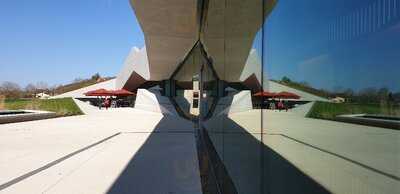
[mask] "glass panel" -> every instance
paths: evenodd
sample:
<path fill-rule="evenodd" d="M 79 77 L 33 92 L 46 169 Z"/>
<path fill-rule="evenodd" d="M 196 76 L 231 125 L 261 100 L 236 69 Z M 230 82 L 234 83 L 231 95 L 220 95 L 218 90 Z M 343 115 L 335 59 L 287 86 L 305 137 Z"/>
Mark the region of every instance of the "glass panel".
<path fill-rule="evenodd" d="M 261 110 L 253 108 L 252 95 L 262 90 L 262 43 L 263 1 L 241 1 L 237 0 L 229 1 L 209 0 L 207 6 L 205 20 L 202 27 L 201 41 L 219 80 L 210 82 L 205 78 L 203 82 L 205 94 L 209 97 L 217 96 L 218 100 L 212 113 L 203 123 L 207 136 L 214 147 L 212 153 L 216 153 L 212 163 L 217 181 L 222 193 L 250 193 L 254 194 L 261 193 L 262 175 L 261 164 L 262 159 L 261 144 Z M 205 68 L 202 75 L 208 78 L 212 73 Z M 202 101 L 206 104 L 208 99 L 202 97 Z"/>
<path fill-rule="evenodd" d="M 181 109 L 190 116 L 194 116 L 192 110 L 196 107 L 200 108 L 199 131 L 207 149 L 199 151 L 201 161 L 204 152 L 208 163 L 201 173 L 207 177 L 207 185 L 216 184 L 209 192 L 235 193 L 394 193 L 398 190 L 400 155 L 398 147 L 400 123 L 400 68 L 399 0 L 328 0 L 324 1 L 312 0 L 297 1 L 281 0 L 224 1 L 210 0 L 203 5 L 199 42 L 173 77 L 176 88 L 175 100 Z"/>
<path fill-rule="evenodd" d="M 206 61 L 202 67 L 201 74 L 202 94 L 201 103 L 202 101 L 201 107 L 201 111 L 203 119 L 206 119 L 210 117 L 213 113 L 218 95 L 218 81 L 212 69 L 212 66 L 208 64 Z"/>
<path fill-rule="evenodd" d="M 399 134 L 400 124 L 400 35 L 399 0 L 305 0 L 301 1 L 279 0 L 264 24 L 264 64 L 269 77 L 265 81 L 265 90 L 271 93 L 290 92 L 268 100 L 275 102 L 275 110 L 267 105 L 263 115 L 263 141 L 266 145 L 264 171 L 266 193 L 324 193 L 328 192 L 339 193 L 397 193 L 399 188 L 400 166 Z"/>
<path fill-rule="evenodd" d="M 198 115 L 199 111 L 198 110 L 198 106 L 194 107 L 194 101 L 199 99 L 198 95 L 200 91 L 199 90 L 198 81 L 200 72 L 200 68 L 202 63 L 202 57 L 200 53 L 198 45 L 196 45 L 191 51 L 188 56 L 183 63 L 178 68 L 176 74 L 172 76 L 172 80 L 175 84 L 175 93 L 173 97 L 180 110 L 184 114 L 189 118 Z M 197 92 L 197 98 L 195 95 Z"/>

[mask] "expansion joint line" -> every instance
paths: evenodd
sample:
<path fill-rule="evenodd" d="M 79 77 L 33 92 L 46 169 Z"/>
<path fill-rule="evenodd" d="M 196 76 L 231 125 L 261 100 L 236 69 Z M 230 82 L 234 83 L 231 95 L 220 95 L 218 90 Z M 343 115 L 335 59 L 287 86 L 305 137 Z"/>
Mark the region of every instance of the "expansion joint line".
<path fill-rule="evenodd" d="M 0 185 L 0 191 L 5 189 L 26 179 L 41 172 L 66 160 L 80 153 L 98 145 L 107 141 L 121 134 L 121 132 L 119 132 L 112 135 L 94 143 L 87 146 L 83 148 L 71 153 L 66 155 L 43 166 L 39 168 L 29 172 L 25 174 L 13 179 L 5 183 Z"/>
<path fill-rule="evenodd" d="M 277 136 L 281 136 L 283 137 L 291 140 L 309 147 L 317 150 L 334 156 L 340 158 L 344 160 L 362 167 L 362 168 L 375 172 L 379 174 L 395 180 L 398 181 L 400 181 L 400 177 L 397 176 L 380 170 L 362 163 L 347 157 L 322 148 L 320 148 L 314 145 L 308 143 L 289 136 L 279 133 L 263 133 L 266 135 Z"/>

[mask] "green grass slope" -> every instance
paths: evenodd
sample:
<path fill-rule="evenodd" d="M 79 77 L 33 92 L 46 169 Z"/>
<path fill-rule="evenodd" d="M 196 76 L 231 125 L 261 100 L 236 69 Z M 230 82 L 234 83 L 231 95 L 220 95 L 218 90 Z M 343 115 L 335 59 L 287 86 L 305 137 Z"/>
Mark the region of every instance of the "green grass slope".
<path fill-rule="evenodd" d="M 5 109 L 12 110 L 24 109 L 33 110 L 39 110 L 50 111 L 54 112 L 59 116 L 68 116 L 79 115 L 83 114 L 82 112 L 72 99 L 73 98 L 62 98 L 60 99 L 31 99 L 33 100 L 26 99 L 22 99 L 12 100 L 6 99 L 4 103 L 4 105 Z"/>
<path fill-rule="evenodd" d="M 383 106 L 379 104 L 360 104 L 340 103 L 318 102 L 316 102 L 310 111 L 307 116 L 311 118 L 324 119 L 333 120 L 336 116 L 344 114 L 374 114 L 381 115 L 396 116 L 400 116 L 400 106 Z"/>

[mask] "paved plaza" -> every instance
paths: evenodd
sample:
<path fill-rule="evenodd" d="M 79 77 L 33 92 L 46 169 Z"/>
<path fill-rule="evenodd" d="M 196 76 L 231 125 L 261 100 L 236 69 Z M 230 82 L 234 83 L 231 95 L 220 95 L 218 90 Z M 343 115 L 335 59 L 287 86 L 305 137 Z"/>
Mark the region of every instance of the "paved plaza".
<path fill-rule="evenodd" d="M 135 190 L 139 193 L 201 193 L 201 187 L 193 128 L 191 123 L 177 117 L 171 117 L 156 113 L 148 112 L 130 108 L 96 111 L 86 115 L 12 124 L 0 125 L 0 193 L 64 193 L 68 190 L 68 193 L 130 193 Z"/>
<path fill-rule="evenodd" d="M 0 193 L 62 193 L 66 190 L 70 193 L 128 193 L 132 191 L 139 193 L 201 193 L 201 183 L 193 124 L 177 116 L 152 112 L 131 108 L 101 110 L 80 101 L 76 101 L 86 115 L 11 124 L 0 125 Z M 214 125 L 213 130 L 223 130 L 224 133 L 209 131 L 210 137 L 221 158 L 225 159 L 225 165 L 234 181 L 241 180 L 250 184 L 237 184 L 237 189 L 244 192 L 252 190 L 260 171 L 257 142 L 263 142 L 264 146 L 281 156 L 290 164 L 328 190 L 335 193 L 394 193 L 399 190 L 400 163 L 399 152 L 400 140 L 399 131 L 374 127 L 305 118 L 301 111 L 279 112 L 264 110 L 263 134 L 261 139 L 260 109 L 230 114 L 222 120 L 217 117 L 208 124 Z M 289 180 L 280 180 L 280 174 L 286 171 L 279 164 L 273 167 L 276 171 L 269 171 L 268 185 L 276 187 Z M 225 134 L 222 144 L 218 139 L 226 132 L 230 132 Z"/>

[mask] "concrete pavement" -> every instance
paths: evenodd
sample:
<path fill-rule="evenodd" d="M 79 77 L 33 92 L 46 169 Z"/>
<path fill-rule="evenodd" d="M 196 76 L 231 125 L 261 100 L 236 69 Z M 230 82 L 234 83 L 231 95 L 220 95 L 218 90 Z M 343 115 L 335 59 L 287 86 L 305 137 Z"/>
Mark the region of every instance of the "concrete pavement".
<path fill-rule="evenodd" d="M 315 119 L 305 118 L 300 114 L 293 112 L 281 112 L 264 110 L 263 117 L 263 144 L 267 147 L 280 155 L 301 171 L 333 193 L 397 193 L 400 189 L 400 131 L 382 128 Z M 245 129 L 245 132 L 251 134 L 255 140 L 261 139 L 260 134 L 260 110 L 253 110 L 229 115 L 229 119 L 238 125 L 236 128 Z M 227 127 L 226 131 L 235 132 L 235 127 Z M 271 185 L 273 185 L 277 178 L 273 178 Z M 286 177 L 278 172 L 277 176 Z M 227 124 L 220 124 L 220 126 L 227 126 Z M 232 145 L 226 145 L 223 147 L 228 147 Z M 237 165 L 231 168 L 236 169 Z M 249 122 L 251 118 L 254 122 Z M 270 169 L 269 174 L 274 169 Z M 228 136 L 226 134 L 225 141 Z"/>
<path fill-rule="evenodd" d="M 86 115 L 20 123 L 0 125 L 0 193 L 128 193 L 134 191 L 138 193 L 201 193 L 201 187 L 194 133 L 192 123 L 178 117 L 130 108 L 99 110 L 88 107 L 90 114 Z M 272 193 L 281 193 L 295 191 L 322 191 L 311 182 L 315 181 L 331 192 L 336 193 L 396 193 L 399 189 L 400 140 L 399 131 L 337 122 L 306 118 L 294 112 L 283 112 L 263 111 L 264 122 L 261 126 L 261 110 L 252 110 L 230 114 L 226 117 L 216 117 L 206 123 L 212 141 L 238 191 L 242 193 L 258 193 L 260 184 Z M 265 150 L 260 152 L 260 141 Z M 262 137 L 260 128 L 264 128 Z M 259 153 L 266 153 L 262 158 Z M 259 163 L 264 157 L 264 164 Z M 303 177 L 303 172 L 308 178 Z"/>
<path fill-rule="evenodd" d="M 0 193 L 129 193 L 197 193 L 201 193 L 201 186 L 195 142 L 192 123 L 180 118 L 129 108 L 96 111 L 86 115 L 12 124 L 0 125 Z M 158 186 L 153 186 L 156 181 Z"/>

